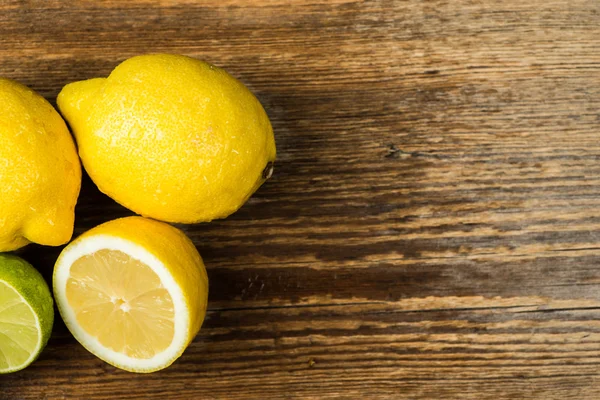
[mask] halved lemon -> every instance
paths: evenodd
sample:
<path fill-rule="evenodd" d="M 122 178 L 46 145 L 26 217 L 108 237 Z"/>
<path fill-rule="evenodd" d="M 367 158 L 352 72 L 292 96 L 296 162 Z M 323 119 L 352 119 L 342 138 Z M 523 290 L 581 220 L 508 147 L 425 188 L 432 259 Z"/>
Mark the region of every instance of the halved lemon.
<path fill-rule="evenodd" d="M 54 272 L 54 294 L 61 316 L 74 337 L 87 349 L 101 359 L 116 367 L 133 372 L 153 372 L 167 367 L 180 356 L 199 330 L 205 316 L 208 292 L 208 280 L 203 262 L 194 245 L 182 231 L 164 223 L 140 217 L 129 217 L 108 222 L 86 232 L 66 247 L 58 258 Z"/>

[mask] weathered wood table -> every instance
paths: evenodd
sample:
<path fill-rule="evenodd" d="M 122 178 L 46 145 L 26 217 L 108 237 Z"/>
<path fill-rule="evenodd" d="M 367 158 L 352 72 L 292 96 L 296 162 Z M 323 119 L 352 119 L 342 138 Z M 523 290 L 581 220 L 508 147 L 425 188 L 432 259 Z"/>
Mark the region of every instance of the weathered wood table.
<path fill-rule="evenodd" d="M 600 2 L 596 0 L 423 1 L 419 0 L 279 0 L 45 1 L 6 1 L 0 2 L 0 74 L 29 85 L 53 102 L 61 87 L 71 81 L 108 74 L 121 60 L 140 53 L 163 52 L 187 54 L 226 68 L 255 92 L 272 118 L 278 146 L 278 160 L 273 178 L 236 214 L 225 220 L 185 228 L 206 261 L 211 287 L 209 310 L 203 329 L 181 359 L 164 372 L 139 376 L 111 368 L 82 348 L 57 317 L 53 338 L 38 362 L 22 372 L 0 377 L 0 398 L 5 399 L 537 399 L 600 399 Z M 86 177 L 77 209 L 76 234 L 105 221 L 131 213 L 101 194 Z M 39 268 L 49 280 L 58 249 L 31 246 L 20 253 Z"/>

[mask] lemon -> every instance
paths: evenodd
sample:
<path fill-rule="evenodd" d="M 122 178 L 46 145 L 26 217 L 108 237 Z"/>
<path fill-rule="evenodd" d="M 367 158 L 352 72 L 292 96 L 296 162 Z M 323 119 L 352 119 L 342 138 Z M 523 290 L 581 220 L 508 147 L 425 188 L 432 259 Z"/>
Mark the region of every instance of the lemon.
<path fill-rule="evenodd" d="M 53 301 L 48 286 L 38 271 L 24 260 L 12 255 L 0 254 L 0 374 L 18 371 L 28 366 L 38 357 L 50 338 L 54 318 Z"/>
<path fill-rule="evenodd" d="M 73 130 L 84 167 L 100 190 L 121 204 L 141 215 L 169 222 L 194 223 L 225 217 L 237 210 L 271 174 L 276 153 L 274 137 L 270 122 L 261 104 L 245 86 L 222 69 L 192 58 L 178 55 L 155 54 L 134 57 L 118 65 L 108 78 L 97 78 L 66 85 L 57 97 L 58 106 Z"/>
<path fill-rule="evenodd" d="M 79 237 L 65 248 L 56 262 L 54 273 L 54 292 L 61 316 L 74 337 L 93 354 L 112 365 L 133 372 L 151 372 L 165 368 L 178 358 L 198 332 L 205 316 L 208 291 L 208 280 L 202 260 L 193 244 L 183 232 L 165 223 L 139 217 L 129 217 L 108 222 L 90 230 Z"/>
<path fill-rule="evenodd" d="M 0 252 L 15 250 L 31 242 L 47 245 L 60 245 L 69 241 L 72 235 L 74 222 L 74 210 L 81 183 L 81 169 L 73 140 L 63 120 L 53 107 L 42 97 L 30 89 L 14 81 L 0 78 L 0 179 L 1 194 L 0 199 Z"/>

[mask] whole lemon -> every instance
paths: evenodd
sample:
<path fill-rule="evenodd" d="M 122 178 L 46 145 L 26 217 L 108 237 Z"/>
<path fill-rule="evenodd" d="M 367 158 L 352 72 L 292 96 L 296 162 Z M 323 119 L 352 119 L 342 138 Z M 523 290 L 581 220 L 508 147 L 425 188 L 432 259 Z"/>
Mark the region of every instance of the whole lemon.
<path fill-rule="evenodd" d="M 237 210 L 271 174 L 276 153 L 274 137 L 270 122 L 261 104 L 245 86 L 222 69 L 192 58 L 179 55 L 155 54 L 134 57 L 123 62 L 106 78 L 97 78 L 66 85 L 58 96 L 58 106 L 73 130 L 84 167 L 100 190 L 124 206 L 144 216 L 170 222 L 193 223 L 226 217 Z"/>
<path fill-rule="evenodd" d="M 0 78 L 0 179 L 1 194 L 0 199 L 0 252 L 15 250 L 31 242 L 47 245 L 60 245 L 69 241 L 73 233 L 74 219 L 74 211 L 81 184 L 81 169 L 73 140 L 63 120 L 53 107 L 42 97 L 27 87 L 8 79 Z"/>

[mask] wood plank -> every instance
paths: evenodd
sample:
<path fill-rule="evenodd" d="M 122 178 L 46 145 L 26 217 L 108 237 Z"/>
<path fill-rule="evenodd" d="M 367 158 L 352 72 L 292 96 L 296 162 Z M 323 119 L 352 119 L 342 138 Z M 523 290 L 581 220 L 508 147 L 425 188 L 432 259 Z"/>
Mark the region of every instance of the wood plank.
<path fill-rule="evenodd" d="M 52 102 L 64 83 L 106 74 L 123 59 L 144 52 L 171 52 L 189 55 L 221 65 L 248 85 L 266 107 L 276 132 L 278 156 L 274 177 L 237 213 L 224 221 L 181 227 L 191 236 L 206 261 L 211 285 L 210 311 L 203 329 L 182 358 L 168 370 L 150 375 L 132 375 L 107 366 L 77 344 L 60 321 L 42 358 L 26 371 L 0 377 L 0 399 L 205 398 L 226 399 L 597 399 L 600 395 L 599 257 L 600 241 L 600 142 L 600 3 L 593 0 L 558 1 L 430 0 L 314 0 L 190 1 L 186 0 L 77 2 L 11 0 L 0 3 L 0 74 L 32 86 Z M 77 209 L 77 234 L 102 222 L 131 213 L 103 196 L 86 177 Z M 50 279 L 52 265 L 60 250 L 31 246 L 20 252 Z"/>
<path fill-rule="evenodd" d="M 207 323 L 196 341 L 172 369 L 149 375 L 134 375 L 108 367 L 79 346 L 72 346 L 72 338 L 66 333 L 55 335 L 43 357 L 27 371 L 13 375 L 12 385 L 3 387 L 4 398 L 78 398 L 100 399 L 108 397 L 135 398 L 167 396 L 174 399 L 185 399 L 197 397 L 242 399 L 253 398 L 411 398 L 513 399 L 518 398 L 593 398 L 600 393 L 597 383 L 600 331 L 597 308 L 575 310 L 568 308 L 539 309 L 539 299 L 520 299 L 521 307 L 501 299 L 457 298 L 452 308 L 444 308 L 444 299 L 417 300 L 395 303 L 234 310 L 209 312 Z M 29 377 L 32 372 L 45 386 L 32 386 Z"/>

